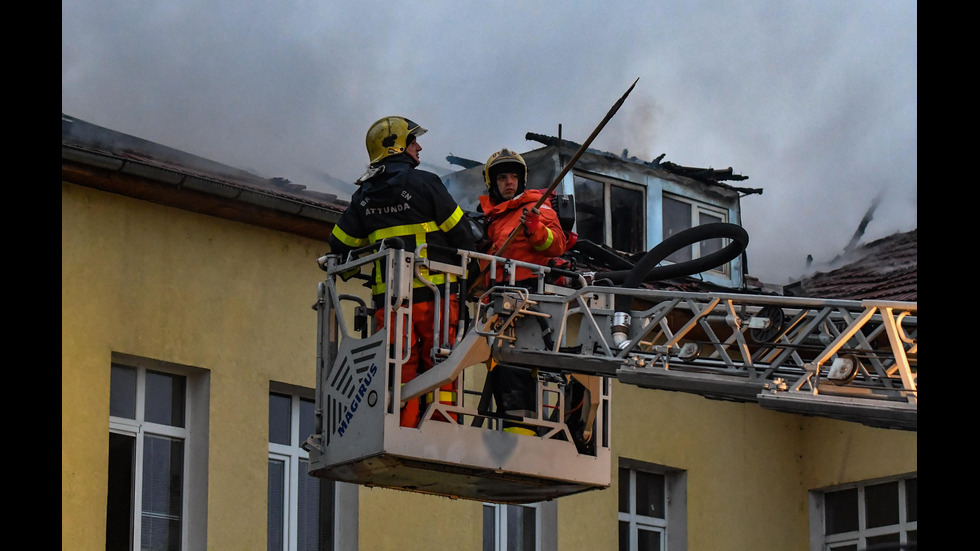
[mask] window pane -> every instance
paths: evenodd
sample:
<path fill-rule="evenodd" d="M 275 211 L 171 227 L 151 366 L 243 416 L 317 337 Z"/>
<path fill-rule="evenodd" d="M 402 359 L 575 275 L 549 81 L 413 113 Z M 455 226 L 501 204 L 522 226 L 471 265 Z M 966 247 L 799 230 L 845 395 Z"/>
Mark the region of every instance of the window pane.
<path fill-rule="evenodd" d="M 147 370 L 146 375 L 145 421 L 179 427 L 184 427 L 185 391 L 185 377 L 171 374 L 151 371 Z"/>
<path fill-rule="evenodd" d="M 181 547 L 180 528 L 180 520 L 163 517 L 155 517 L 144 513 L 142 517 L 141 534 L 141 550 L 180 551 Z"/>
<path fill-rule="evenodd" d="M 605 244 L 604 230 L 605 206 L 604 201 L 603 184 L 580 176 L 574 176 L 574 190 L 576 214 L 576 227 L 579 237 L 600 244 Z"/>
<path fill-rule="evenodd" d="M 306 440 L 310 436 L 314 433 L 315 428 L 315 402 L 312 400 L 300 399 L 299 440 L 296 444 L 298 446 L 302 445 Z"/>
<path fill-rule="evenodd" d="M 335 538 L 335 532 L 334 518 L 336 498 L 336 482 L 324 479 L 316 478 L 312 478 L 312 483 L 317 485 L 319 498 L 318 509 L 318 542 L 320 551 L 329 551 L 333 549 L 333 542 Z M 307 464 L 304 468 L 309 468 Z"/>
<path fill-rule="evenodd" d="M 660 533 L 655 531 L 640 529 L 637 535 L 637 551 L 660 551 L 661 547 L 660 543 Z"/>
<path fill-rule="evenodd" d="M 867 527 L 871 528 L 899 524 L 898 481 L 880 484 L 867 486 L 865 490 L 865 502 Z"/>
<path fill-rule="evenodd" d="M 662 197 L 663 213 L 663 239 L 666 239 L 692 226 L 692 205 L 667 196 Z M 667 257 L 667 260 L 674 262 L 680 262 L 687 261 L 692 259 L 693 249 L 691 245 L 679 250 Z"/>
<path fill-rule="evenodd" d="M 825 507 L 825 534 L 834 534 L 858 530 L 858 515 L 857 488 L 850 489 L 842 490 L 826 493 L 824 497 Z"/>
<path fill-rule="evenodd" d="M 700 251 L 699 256 L 703 257 L 715 252 L 720 251 L 724 246 L 724 238 L 716 238 L 714 239 L 705 240 L 700 243 Z M 699 225 L 722 222 L 723 220 L 721 217 L 707 213 L 703 211 L 699 211 Z"/>
<path fill-rule="evenodd" d="M 285 465 L 283 461 L 269 459 L 268 464 L 268 498 L 267 547 L 268 551 L 282 551 L 284 535 L 283 529 L 284 519 L 284 503 Z"/>
<path fill-rule="evenodd" d="M 523 536 L 521 549 L 528 551 L 535 551 L 536 547 L 536 521 L 537 509 L 533 507 L 521 507 L 522 511 L 522 530 Z"/>
<path fill-rule="evenodd" d="M 906 513 L 908 522 L 913 522 L 917 521 L 917 478 L 912 478 L 907 480 L 906 481 Z"/>
<path fill-rule="evenodd" d="M 144 549 L 168 549 L 179 550 L 181 541 L 183 442 L 179 439 L 151 435 L 147 435 L 144 439 L 141 542 Z"/>
<path fill-rule="evenodd" d="M 291 419 L 291 397 L 275 394 L 270 394 L 269 413 L 269 442 L 287 445 L 290 445 Z"/>
<path fill-rule="evenodd" d="M 136 416 L 136 385 L 137 377 L 136 370 L 128 367 L 112 364 L 111 368 L 110 383 L 110 415 L 134 420 Z"/>
<path fill-rule="evenodd" d="M 619 551 L 630 551 L 629 544 L 630 529 L 629 528 L 629 522 L 623 521 L 619 521 L 618 525 L 619 531 Z"/>
<path fill-rule="evenodd" d="M 630 478 L 630 470 L 622 467 L 620 467 L 618 481 L 619 512 L 630 513 L 629 500 L 629 491 L 631 483 Z"/>
<path fill-rule="evenodd" d="M 183 442 L 179 439 L 147 434 L 144 440 L 143 475 L 143 509 L 145 513 L 178 517 L 181 513 L 183 454 Z"/>
<path fill-rule="evenodd" d="M 887 546 L 887 549 L 899 549 L 898 545 L 900 542 L 900 536 L 897 532 L 893 534 L 889 534 L 871 537 L 867 537 L 866 544 L 867 549 L 872 549 L 876 546 L 885 546 L 885 544 L 894 544 Z"/>
<path fill-rule="evenodd" d="M 133 482 L 135 466 L 135 450 L 136 440 L 134 436 L 110 433 L 109 438 L 107 511 L 106 524 L 106 550 L 128 550 L 132 548 L 132 539 L 133 499 L 134 491 Z"/>
<path fill-rule="evenodd" d="M 496 507 L 492 505 L 483 505 L 483 551 L 494 551 L 496 548 L 496 528 L 495 517 Z"/>
<path fill-rule="evenodd" d="M 515 551 L 534 551 L 535 547 L 535 516 L 536 510 L 532 507 L 526 507 L 518 505 L 505 505 L 507 539 L 508 549 Z"/>
<path fill-rule="evenodd" d="M 640 471 L 636 471 L 636 512 L 637 514 L 660 518 L 664 518 L 664 508 L 665 504 L 664 493 L 664 475 L 651 473 Z"/>
<path fill-rule="evenodd" d="M 309 461 L 300 459 L 299 463 L 298 484 L 298 549 L 304 551 L 317 551 L 319 536 L 320 496 L 318 480 L 308 474 Z"/>
<path fill-rule="evenodd" d="M 644 248 L 643 239 L 645 232 L 644 200 L 642 191 L 613 185 L 610 189 L 612 248 L 629 253 L 641 252 Z"/>
<path fill-rule="evenodd" d="M 517 550 L 521 541 L 522 529 L 523 525 L 521 521 L 521 511 L 522 507 L 518 506 L 513 506 L 503 505 L 506 518 L 506 536 L 509 549 Z"/>

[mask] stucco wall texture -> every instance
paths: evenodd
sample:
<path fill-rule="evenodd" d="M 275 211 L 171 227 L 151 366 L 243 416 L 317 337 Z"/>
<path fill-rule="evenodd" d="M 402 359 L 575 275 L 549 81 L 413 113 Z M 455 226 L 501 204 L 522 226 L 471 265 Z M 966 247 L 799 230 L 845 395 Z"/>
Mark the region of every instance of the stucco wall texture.
<path fill-rule="evenodd" d="M 316 288 L 323 275 L 314 262 L 327 245 L 309 239 L 150 203 L 62 182 L 62 548 L 76 550 L 103 549 L 105 538 L 110 363 L 113 352 L 199 367 L 210 373 L 207 510 L 207 549 L 262 550 L 266 545 L 268 398 L 270 381 L 315 387 Z M 612 396 L 612 487 L 558 500 L 558 549 L 617 549 L 617 458 L 624 457 L 687 470 L 687 543 L 691 550 L 808 550 L 808 490 L 831 485 L 917 471 L 917 433 L 871 428 L 856 424 L 768 411 L 756 405 L 711 400 L 695 395 L 644 389 L 614 382 Z M 359 549 L 482 549 L 482 510 L 481 503 L 364 487 L 360 493 Z"/>

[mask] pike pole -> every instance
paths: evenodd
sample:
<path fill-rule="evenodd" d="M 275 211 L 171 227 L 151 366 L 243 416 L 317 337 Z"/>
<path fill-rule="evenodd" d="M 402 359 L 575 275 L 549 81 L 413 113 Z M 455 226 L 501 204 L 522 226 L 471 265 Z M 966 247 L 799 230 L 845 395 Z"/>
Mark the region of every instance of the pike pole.
<path fill-rule="evenodd" d="M 605 116 L 587 139 L 579 148 L 564 167 L 542 196 L 535 204 L 532 210 L 536 211 L 550 195 L 567 174 L 572 167 L 582 155 L 608 122 L 616 113 L 635 86 L 639 79 L 638 77 L 634 82 L 618 101 L 614 104 Z M 522 230 L 524 224 L 523 220 L 509 235 L 507 239 L 496 251 L 491 253 L 496 256 L 501 256 L 502 254 L 515 238 L 518 231 Z M 480 275 L 481 279 L 489 268 L 489 264 L 482 268 Z"/>

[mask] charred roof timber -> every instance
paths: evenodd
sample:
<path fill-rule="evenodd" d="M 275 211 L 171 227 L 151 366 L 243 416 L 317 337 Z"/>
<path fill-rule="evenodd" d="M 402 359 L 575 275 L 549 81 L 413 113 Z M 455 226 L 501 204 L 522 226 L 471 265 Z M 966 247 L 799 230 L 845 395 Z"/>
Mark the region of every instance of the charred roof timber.
<path fill-rule="evenodd" d="M 447 162 L 454 165 L 463 167 L 465 169 L 481 166 L 483 163 L 477 161 L 455 156 L 451 154 L 446 157 Z"/>
<path fill-rule="evenodd" d="M 627 158 L 628 152 L 624 150 L 622 156 L 589 148 L 588 152 L 593 154 L 617 159 L 651 168 L 659 169 L 705 183 L 723 186 L 737 191 L 743 195 L 762 194 L 763 188 L 748 188 L 732 186 L 721 183 L 725 181 L 740 181 L 748 179 L 748 176 L 734 174 L 732 167 L 722 170 L 717 170 L 710 168 L 684 167 L 670 162 L 661 162 L 666 154 L 662 154 L 650 162 L 643 161 L 634 156 Z M 580 144 L 567 140 L 545 135 L 528 132 L 525 137 L 528 140 L 536 141 L 545 145 L 563 148 L 577 149 Z"/>

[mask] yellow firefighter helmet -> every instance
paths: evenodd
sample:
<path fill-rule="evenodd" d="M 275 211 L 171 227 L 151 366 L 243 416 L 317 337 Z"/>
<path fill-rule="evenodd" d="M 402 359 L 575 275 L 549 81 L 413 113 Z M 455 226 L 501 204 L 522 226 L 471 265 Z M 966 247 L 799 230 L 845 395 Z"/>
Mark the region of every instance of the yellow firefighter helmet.
<path fill-rule="evenodd" d="M 376 163 L 389 156 L 404 152 L 410 142 L 408 137 L 412 136 L 416 138 L 428 131 L 416 123 L 406 118 L 397 116 L 390 116 L 380 119 L 371 125 L 366 136 L 366 145 L 370 160 L 370 164 Z"/>
<path fill-rule="evenodd" d="M 483 173 L 488 192 L 495 203 L 502 201 L 496 182 L 497 175 L 503 173 L 516 173 L 518 178 L 518 187 L 515 196 L 519 196 L 525 189 L 528 171 L 526 163 L 520 154 L 507 148 L 503 148 L 490 156 L 487 161 Z"/>

